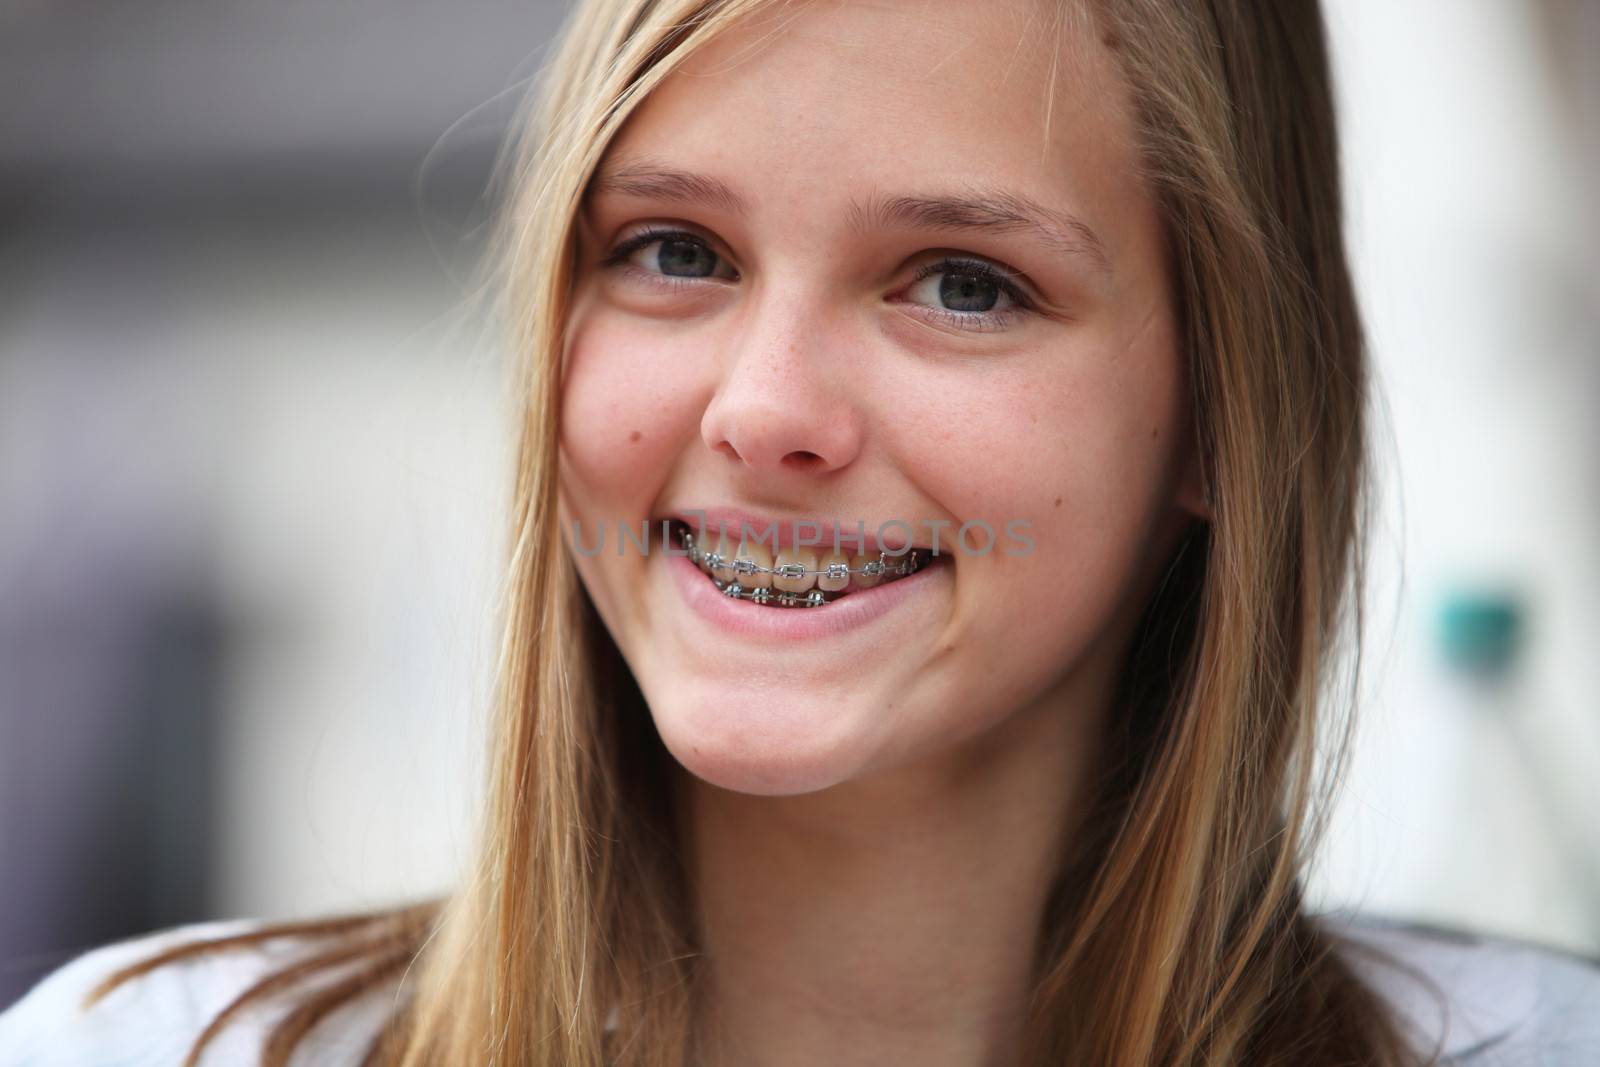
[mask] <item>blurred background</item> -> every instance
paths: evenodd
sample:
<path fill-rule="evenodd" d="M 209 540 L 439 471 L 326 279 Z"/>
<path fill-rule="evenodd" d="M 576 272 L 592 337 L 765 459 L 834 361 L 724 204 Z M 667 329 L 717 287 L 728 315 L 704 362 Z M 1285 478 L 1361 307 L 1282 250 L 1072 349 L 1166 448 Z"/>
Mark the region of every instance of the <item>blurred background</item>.
<path fill-rule="evenodd" d="M 83 947 L 154 928 L 208 917 L 282 917 L 372 907 L 447 889 L 470 843 L 493 634 L 488 631 L 511 445 L 497 340 L 472 301 L 493 152 L 565 6 L 540 0 L 410 4 L 143 0 L 137 4 L 0 3 L 0 1008 Z M 1350 778 L 1311 884 L 1319 907 L 1352 907 L 1600 952 L 1600 225 L 1591 190 L 1600 169 L 1600 5 L 1586 0 L 1327 0 L 1343 114 L 1351 241 L 1379 379 L 1374 411 L 1381 511 L 1372 550 L 1361 730 Z"/>

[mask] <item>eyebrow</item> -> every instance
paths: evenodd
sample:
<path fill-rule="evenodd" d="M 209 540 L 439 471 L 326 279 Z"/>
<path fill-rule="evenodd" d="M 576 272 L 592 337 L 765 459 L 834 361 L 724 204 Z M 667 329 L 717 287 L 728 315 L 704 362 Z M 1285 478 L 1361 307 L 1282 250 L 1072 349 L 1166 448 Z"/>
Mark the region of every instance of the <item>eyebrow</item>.
<path fill-rule="evenodd" d="M 1023 195 L 1000 190 L 973 189 L 959 195 L 873 197 L 866 206 L 851 204 L 851 220 L 859 233 L 894 225 L 949 231 L 1031 234 L 1059 253 L 1069 256 L 1087 258 L 1097 269 L 1110 274 L 1110 264 L 1102 242 L 1093 229 L 1075 216 L 1050 209 Z"/>
<path fill-rule="evenodd" d="M 895 225 L 953 232 L 1026 233 L 1063 255 L 1086 259 L 1104 274 L 1112 270 L 1103 242 L 1091 227 L 1074 215 L 1049 208 L 1024 195 L 1007 191 L 969 187 L 957 195 L 874 195 L 863 205 L 852 200 L 848 212 L 851 226 L 858 234 Z M 648 160 L 631 160 L 602 169 L 592 181 L 591 192 L 608 192 L 668 202 L 708 204 L 738 216 L 748 215 L 748 203 L 720 179 L 673 168 Z"/>
<path fill-rule="evenodd" d="M 648 160 L 633 160 L 602 169 L 592 180 L 590 192 L 608 192 L 643 198 L 673 202 L 708 203 L 741 217 L 749 212 L 747 203 L 725 183 L 715 178 L 666 167 Z"/>

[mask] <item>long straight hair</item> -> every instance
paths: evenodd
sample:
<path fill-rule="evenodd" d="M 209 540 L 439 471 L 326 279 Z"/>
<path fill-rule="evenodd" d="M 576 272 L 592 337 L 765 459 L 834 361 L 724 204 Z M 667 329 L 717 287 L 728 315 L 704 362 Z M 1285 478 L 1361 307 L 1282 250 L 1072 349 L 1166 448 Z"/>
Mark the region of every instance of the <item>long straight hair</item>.
<path fill-rule="evenodd" d="M 1194 523 L 1144 612 L 1123 671 L 1106 772 L 1057 873 L 1039 934 L 1023 1057 L 1026 1064 L 1166 1065 L 1365 1064 L 1393 1067 L 1421 1062 L 1377 995 L 1360 981 L 1302 900 L 1301 878 L 1348 757 L 1359 656 L 1366 488 L 1365 347 L 1345 257 L 1334 111 L 1322 15 L 1314 0 L 1060 0 L 1045 7 L 1058 41 L 1074 18 L 1113 50 L 1136 108 L 1142 178 L 1161 207 L 1211 521 Z M 304 1035 L 350 1000 L 383 989 L 395 1005 L 365 1062 L 390 1067 L 448 1064 L 679 1067 L 695 1062 L 693 1022 L 704 975 L 665 750 L 626 668 L 578 582 L 557 522 L 557 424 L 577 210 L 598 160 L 638 103 L 689 54 L 733 24 L 752 18 L 779 34 L 795 8 L 772 0 L 583 0 L 570 19 L 502 163 L 505 196 L 497 268 L 519 364 L 520 425 L 484 818 L 474 866 L 451 896 L 392 911 L 268 927 L 246 935 L 182 946 L 112 975 L 92 996 L 177 959 L 282 937 L 310 938 L 317 950 L 245 991 L 198 1040 L 189 1060 L 248 1003 L 282 995 L 295 1004 L 267 1040 L 263 1064 L 281 1067 Z"/>

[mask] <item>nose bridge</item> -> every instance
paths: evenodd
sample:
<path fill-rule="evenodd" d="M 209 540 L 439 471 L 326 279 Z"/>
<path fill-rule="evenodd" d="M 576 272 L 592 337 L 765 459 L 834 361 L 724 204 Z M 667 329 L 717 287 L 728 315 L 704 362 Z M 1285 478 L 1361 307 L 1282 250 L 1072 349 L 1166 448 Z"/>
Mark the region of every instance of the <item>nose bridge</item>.
<path fill-rule="evenodd" d="M 836 305 L 832 311 L 817 279 L 775 284 L 753 295 L 745 328 L 739 332 L 735 350 L 722 362 L 723 374 L 702 421 L 702 435 L 708 447 L 736 459 L 751 468 L 772 471 L 787 469 L 834 470 L 849 464 L 860 450 L 862 428 L 859 412 L 841 372 L 848 365 L 849 328 L 840 322 Z"/>

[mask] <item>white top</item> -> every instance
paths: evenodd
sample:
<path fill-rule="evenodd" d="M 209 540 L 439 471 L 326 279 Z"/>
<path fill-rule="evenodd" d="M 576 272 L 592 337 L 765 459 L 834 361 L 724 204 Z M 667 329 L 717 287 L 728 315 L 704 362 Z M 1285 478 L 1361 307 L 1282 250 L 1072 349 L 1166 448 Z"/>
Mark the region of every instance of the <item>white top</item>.
<path fill-rule="evenodd" d="M 209 1022 L 240 993 L 275 969 L 308 955 L 306 941 L 283 939 L 177 962 L 120 985 L 85 1014 L 80 1007 L 82 996 L 115 970 L 179 943 L 240 933 L 265 924 L 258 920 L 244 919 L 186 924 L 93 949 L 48 974 L 0 1017 L 0 1067 L 178 1067 Z M 291 1067 L 347 1067 L 361 1063 L 386 1014 L 387 994 L 377 990 L 329 1016 L 313 1029 L 290 1060 Z M 208 1045 L 200 1067 L 238 1067 L 259 1062 L 262 1037 L 292 1006 L 287 1001 L 276 1006 L 254 1003 L 231 1020 Z M 344 970 L 321 980 L 334 981 L 350 972 Z"/>
<path fill-rule="evenodd" d="M 1444 1013 L 1410 977 L 1351 952 L 1352 963 L 1395 1005 L 1404 1025 L 1428 1044 L 1443 1038 L 1444 1063 L 1461 1067 L 1589 1067 L 1600 1064 L 1600 964 L 1575 955 L 1508 940 L 1452 933 L 1372 916 L 1332 912 L 1321 919 L 1337 933 L 1388 950 L 1419 969 L 1440 986 L 1450 1000 Z M 188 924 L 95 949 L 54 970 L 0 1017 L 0 1067 L 175 1067 L 208 1021 L 240 991 L 302 950 L 291 941 L 177 963 L 121 986 L 84 1015 L 78 1005 L 84 993 L 114 969 L 177 941 L 235 933 L 259 925 L 255 919 Z M 315 1028 L 291 1061 L 293 1067 L 348 1067 L 359 1062 L 386 1015 L 392 984 L 339 1011 Z M 262 1036 L 287 1008 L 254 1008 L 229 1024 L 207 1049 L 201 1067 L 255 1063 Z"/>

